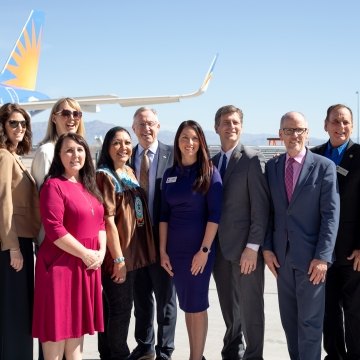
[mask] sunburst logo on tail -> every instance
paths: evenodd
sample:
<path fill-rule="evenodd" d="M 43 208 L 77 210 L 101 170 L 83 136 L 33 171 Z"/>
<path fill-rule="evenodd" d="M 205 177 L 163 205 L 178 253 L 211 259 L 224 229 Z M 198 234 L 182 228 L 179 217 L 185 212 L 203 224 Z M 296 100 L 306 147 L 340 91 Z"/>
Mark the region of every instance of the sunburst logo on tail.
<path fill-rule="evenodd" d="M 44 17 L 42 12 L 34 11 L 30 16 L 28 21 L 23 30 L 22 33 L 15 46 L 4 69 L 3 77 L 6 80 L 1 83 L 8 86 L 22 88 L 35 91 L 41 46 Z"/>

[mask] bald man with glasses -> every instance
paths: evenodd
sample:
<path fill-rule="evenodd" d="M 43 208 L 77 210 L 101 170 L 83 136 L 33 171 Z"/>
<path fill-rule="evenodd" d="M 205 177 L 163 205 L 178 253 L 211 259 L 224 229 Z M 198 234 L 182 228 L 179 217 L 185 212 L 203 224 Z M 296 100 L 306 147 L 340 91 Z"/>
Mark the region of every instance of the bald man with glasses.
<path fill-rule="evenodd" d="M 277 279 L 279 307 L 282 324 L 286 336 L 290 360 L 320 360 L 323 319 L 325 303 L 325 282 L 327 270 L 333 260 L 333 254 L 339 219 L 339 197 L 337 185 L 335 164 L 330 160 L 309 151 L 305 145 L 308 138 L 308 125 L 304 115 L 298 112 L 288 112 L 281 118 L 279 134 L 286 147 L 286 153 L 267 161 L 266 172 L 271 195 L 271 217 L 263 248 L 264 261 Z"/>

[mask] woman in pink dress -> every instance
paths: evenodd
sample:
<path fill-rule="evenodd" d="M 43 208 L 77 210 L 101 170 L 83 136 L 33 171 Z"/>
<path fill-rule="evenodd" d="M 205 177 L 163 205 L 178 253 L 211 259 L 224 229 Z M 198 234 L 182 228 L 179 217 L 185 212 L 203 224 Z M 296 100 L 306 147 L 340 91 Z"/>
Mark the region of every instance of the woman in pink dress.
<path fill-rule="evenodd" d="M 103 324 L 100 267 L 104 258 L 106 245 L 105 227 L 103 218 L 104 214 L 101 195 L 97 188 L 95 180 L 95 171 L 88 146 L 82 137 L 74 133 L 67 133 L 60 136 L 55 146 L 54 158 L 47 177 L 40 191 L 40 210 L 45 231 L 45 238 L 40 247 L 36 261 L 33 336 L 41 341 L 45 360 L 61 359 L 64 353 L 67 359 L 82 359 L 83 334 L 93 334 L 97 331 L 103 331 Z"/>

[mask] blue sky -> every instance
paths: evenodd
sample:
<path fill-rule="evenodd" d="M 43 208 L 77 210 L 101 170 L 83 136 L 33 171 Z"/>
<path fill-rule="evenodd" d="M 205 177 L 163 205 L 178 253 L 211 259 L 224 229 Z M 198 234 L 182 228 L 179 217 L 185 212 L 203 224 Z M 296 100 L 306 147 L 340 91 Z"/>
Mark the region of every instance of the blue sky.
<path fill-rule="evenodd" d="M 204 95 L 175 104 L 155 105 L 163 129 L 175 130 L 182 120 L 195 119 L 206 129 L 212 129 L 215 111 L 222 105 L 233 104 L 244 110 L 244 132 L 277 134 L 280 116 L 291 110 L 302 111 L 308 119 L 311 136 L 325 138 L 323 123 L 327 106 L 340 102 L 352 107 L 355 125 L 353 139 L 357 140 L 357 98 L 356 91 L 360 90 L 360 1 L 356 0 L 286 0 L 224 0 L 220 1 L 206 0 L 141 0 L 69 1 L 3 0 L 1 6 L 0 39 L 0 63 L 4 64 L 28 16 L 31 9 L 43 9 L 46 14 L 46 20 L 37 88 L 52 97 L 115 94 L 123 97 L 188 93 L 199 87 L 215 53 L 219 55 L 212 82 Z M 130 126 L 135 108 L 124 108 L 114 105 L 105 105 L 98 114 L 85 113 L 85 121 L 97 120 Z M 40 122 L 48 119 L 48 111 L 32 120 Z"/>

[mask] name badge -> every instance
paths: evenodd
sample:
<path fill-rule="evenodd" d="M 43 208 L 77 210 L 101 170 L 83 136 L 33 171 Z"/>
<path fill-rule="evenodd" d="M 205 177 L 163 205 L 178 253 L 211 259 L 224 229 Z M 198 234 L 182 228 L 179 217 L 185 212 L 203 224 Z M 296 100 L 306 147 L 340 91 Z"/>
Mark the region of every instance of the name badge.
<path fill-rule="evenodd" d="M 337 167 L 336 165 L 336 171 L 340 174 L 344 176 L 348 176 L 346 175 L 350 172 L 349 171 L 338 165 Z"/>
<path fill-rule="evenodd" d="M 177 179 L 176 175 L 175 177 L 168 177 L 166 181 L 166 183 L 175 183 Z"/>

